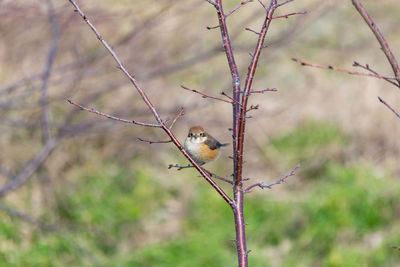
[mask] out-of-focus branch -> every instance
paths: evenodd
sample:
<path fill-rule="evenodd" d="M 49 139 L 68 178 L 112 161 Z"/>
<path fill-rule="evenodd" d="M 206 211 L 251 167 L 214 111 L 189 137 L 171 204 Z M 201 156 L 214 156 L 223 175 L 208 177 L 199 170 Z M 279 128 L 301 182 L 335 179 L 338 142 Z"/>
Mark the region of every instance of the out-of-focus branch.
<path fill-rule="evenodd" d="M 399 118 L 400 118 L 400 113 L 395 110 L 384 100 L 380 97 L 378 96 L 379 101 L 382 103 L 388 108 Z"/>
<path fill-rule="evenodd" d="M 32 175 L 42 164 L 53 150 L 56 146 L 58 144 L 58 140 L 51 138 L 47 142 L 40 152 L 33 158 L 31 162 L 26 165 L 24 169 L 9 182 L 4 186 L 0 190 L 0 197 L 15 189 L 27 181 Z"/>
<path fill-rule="evenodd" d="M 257 186 L 263 189 L 265 188 L 272 189 L 272 186 L 283 183 L 289 177 L 295 175 L 295 171 L 302 166 L 299 164 L 293 168 L 290 173 L 281 177 L 281 178 L 274 182 L 269 184 L 264 184 L 264 182 L 260 182 L 252 185 L 248 187 L 245 191 L 245 193 L 248 193 L 252 191 L 250 190 Z"/>
<path fill-rule="evenodd" d="M 42 111 L 42 121 L 41 121 L 44 138 L 47 142 L 51 137 L 50 118 L 49 114 L 48 103 L 48 92 L 49 80 L 52 69 L 53 63 L 56 55 L 59 37 L 59 29 L 58 24 L 53 5 L 53 0 L 48 0 L 47 2 L 48 10 L 48 14 L 52 31 L 52 41 L 48 55 L 44 72 L 42 79 L 41 95 L 40 100 L 40 104 Z"/>
<path fill-rule="evenodd" d="M 380 44 L 382 49 L 391 65 L 397 81 L 400 86 L 400 69 L 399 65 L 388 44 L 383 35 L 378 27 L 359 0 L 352 0 L 353 5 L 368 25 L 373 33 Z"/>
<path fill-rule="evenodd" d="M 34 225 L 38 227 L 42 230 L 48 232 L 54 232 L 58 230 L 56 226 L 50 225 L 47 224 L 37 219 L 36 219 L 29 215 L 20 211 L 10 207 L 1 202 L 0 203 L 0 209 L 15 217 L 16 217 L 26 222 Z"/>

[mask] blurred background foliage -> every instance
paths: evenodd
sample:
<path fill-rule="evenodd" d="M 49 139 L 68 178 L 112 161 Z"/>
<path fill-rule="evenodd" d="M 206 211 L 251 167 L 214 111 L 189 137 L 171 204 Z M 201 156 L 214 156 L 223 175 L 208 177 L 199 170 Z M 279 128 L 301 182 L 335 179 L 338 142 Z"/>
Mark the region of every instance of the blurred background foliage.
<path fill-rule="evenodd" d="M 140 98 L 92 33 L 67 1 L 53 1 L 55 22 L 51 23 L 48 1 L 20 0 L 2 0 L 0 4 L 0 178 L 3 186 L 19 176 L 47 145 L 42 120 L 44 90 L 53 145 L 47 146 L 48 153 L 23 184 L 2 197 L 0 204 L 0 266 L 184 266 L 235 266 L 236 260 L 233 217 L 229 208 L 211 188 L 192 170 L 167 170 L 169 163 L 187 164 L 174 146 L 141 143 L 136 138 L 165 139 L 162 131 L 119 123 L 78 110 L 66 102 L 66 98 L 120 117 L 152 122 L 152 117 Z M 367 63 L 382 74 L 392 75 L 391 69 L 372 34 L 348 0 L 298 0 L 278 10 L 280 14 L 306 10 L 308 14 L 273 21 L 259 64 L 254 85 L 255 90 L 274 86 L 279 92 L 253 96 L 250 104 L 260 104 L 260 109 L 253 112 L 247 126 L 245 177 L 251 178 L 250 182 L 273 182 L 300 162 L 303 167 L 284 184 L 265 190 L 255 189 L 246 197 L 245 208 L 250 266 L 400 266 L 400 253 L 390 247 L 400 244 L 400 124 L 398 119 L 376 100 L 378 94 L 395 105 L 400 99 L 400 93 L 383 81 L 302 67 L 289 60 L 294 57 L 313 62 L 350 68 L 353 61 Z M 231 79 L 221 44 L 219 30 L 205 30 L 217 24 L 215 10 L 204 1 L 155 0 L 141 1 L 113 0 L 79 1 L 82 8 L 117 52 L 127 67 L 135 76 L 164 117 L 173 117 L 183 105 L 186 111 L 175 127 L 175 132 L 182 142 L 190 125 L 201 124 L 220 141 L 230 142 L 231 106 L 208 99 L 180 89 L 180 84 L 215 95 L 223 91 L 230 92 Z M 242 77 L 246 74 L 248 61 L 257 37 L 243 28 L 258 29 L 264 15 L 263 9 L 255 0 L 228 18 L 229 27 Z M 382 31 L 398 59 L 400 43 L 400 6 L 396 0 L 377 1 L 365 0 L 364 4 Z M 223 176 L 231 174 L 230 147 L 208 168 Z M 54 63 L 48 67 L 52 43 L 56 45 Z M 224 7 L 227 11 L 240 1 L 229 0 Z M 45 71 L 50 70 L 47 87 Z M 229 193 L 231 186 L 222 185 Z"/>

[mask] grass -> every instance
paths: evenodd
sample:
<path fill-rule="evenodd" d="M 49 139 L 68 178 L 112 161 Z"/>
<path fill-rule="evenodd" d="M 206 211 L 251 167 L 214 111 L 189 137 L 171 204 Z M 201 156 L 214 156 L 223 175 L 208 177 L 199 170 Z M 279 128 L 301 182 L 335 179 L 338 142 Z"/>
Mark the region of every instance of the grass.
<path fill-rule="evenodd" d="M 0 250 L 0 266 L 64 266 L 68 264 L 75 266 L 234 266 L 236 262 L 233 217 L 227 205 L 201 179 L 181 178 L 187 179 L 186 186 L 196 188 L 187 200 L 182 199 L 179 190 L 162 187 L 150 167 L 135 158 L 132 171 L 116 163 L 107 163 L 97 167 L 81 170 L 71 184 L 59 192 L 53 214 L 61 224 L 61 230 L 55 233 L 46 233 L 4 213 L 0 222 L 0 233 L 2 240 Z M 264 150 L 269 153 L 280 152 L 282 157 L 294 161 L 301 160 L 306 167 L 319 157 L 328 157 L 316 172 L 305 171 L 302 176 L 315 174 L 303 180 L 301 188 L 292 187 L 288 190 L 285 184 L 273 189 L 285 192 L 284 197 L 278 199 L 276 194 L 268 194 L 268 190 L 250 194 L 245 201 L 245 210 L 247 226 L 248 249 L 252 250 L 249 261 L 251 266 L 393 266 L 400 264 L 400 253 L 389 246 L 399 244 L 400 237 L 398 224 L 400 205 L 400 185 L 391 175 L 383 175 L 372 166 L 355 162 L 348 164 L 337 158 L 328 156 L 334 150 L 344 149 L 349 138 L 335 125 L 313 121 L 297 127 L 293 132 L 275 137 Z M 154 229 L 163 231 L 170 220 L 180 220 L 178 230 L 174 235 L 151 242 L 144 242 L 143 236 L 149 235 L 145 227 L 165 212 L 167 204 L 172 198 L 180 206 L 185 205 L 181 216 L 166 213 L 166 220 L 157 221 Z"/>

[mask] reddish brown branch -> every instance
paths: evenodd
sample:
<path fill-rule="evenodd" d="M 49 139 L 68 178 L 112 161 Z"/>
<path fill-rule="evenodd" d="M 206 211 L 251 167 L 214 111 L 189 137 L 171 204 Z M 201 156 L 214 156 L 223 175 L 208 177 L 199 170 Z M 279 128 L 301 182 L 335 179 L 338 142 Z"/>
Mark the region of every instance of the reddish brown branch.
<path fill-rule="evenodd" d="M 388 44 L 377 25 L 375 23 L 359 0 L 352 0 L 352 2 L 356 9 L 363 18 L 370 28 L 373 33 L 380 44 L 382 48 L 382 49 L 391 65 L 397 81 L 400 86 L 400 69 L 399 65 Z"/>
<path fill-rule="evenodd" d="M 269 184 L 264 184 L 264 182 L 260 182 L 252 185 L 248 187 L 245 191 L 245 193 L 249 193 L 254 187 L 259 187 L 262 189 L 266 188 L 271 189 L 272 189 L 272 186 L 283 183 L 289 177 L 295 175 L 295 171 L 302 166 L 299 164 L 293 168 L 290 173 L 281 177 L 281 178 L 274 182 Z"/>
<path fill-rule="evenodd" d="M 399 85 L 395 82 L 389 79 L 387 79 L 372 69 L 371 69 L 369 65 L 367 63 L 365 66 L 355 61 L 354 60 L 353 66 L 355 67 L 359 67 L 368 71 L 378 76 L 379 76 L 383 77 L 381 78 L 392 84 L 395 86 L 400 87 L 400 85 Z"/>
<path fill-rule="evenodd" d="M 133 120 L 129 120 L 120 118 L 101 112 L 96 110 L 92 108 L 88 108 L 81 105 L 69 99 L 67 99 L 68 102 L 73 105 L 81 109 L 89 112 L 92 113 L 114 120 L 126 123 L 129 123 L 143 126 L 152 127 L 156 127 L 161 128 L 161 125 L 158 124 L 146 123 L 141 122 Z"/>
<path fill-rule="evenodd" d="M 299 15 L 308 13 L 305 11 L 301 11 L 303 12 L 295 12 L 283 15 L 272 17 L 272 19 L 287 18 L 294 15 Z"/>
<path fill-rule="evenodd" d="M 236 100 L 228 95 L 224 92 L 221 92 L 221 96 L 222 95 L 226 97 L 232 101 L 233 102 L 239 104 L 237 105 L 242 105 L 239 103 L 240 102 Z"/>
<path fill-rule="evenodd" d="M 379 101 L 382 103 L 393 112 L 396 116 L 400 118 L 400 113 L 396 111 L 385 101 L 380 97 L 378 96 Z"/>
<path fill-rule="evenodd" d="M 252 110 L 256 110 L 259 109 L 259 104 L 255 105 L 251 105 L 249 109 L 246 110 L 246 113 Z"/>
<path fill-rule="evenodd" d="M 244 1 L 243 1 L 234 8 L 229 12 L 226 15 L 225 13 L 225 18 L 229 16 L 239 9 L 243 6 L 250 2 L 253 2 L 253 0 L 246 0 Z"/>
<path fill-rule="evenodd" d="M 279 91 L 275 88 L 265 88 L 267 89 L 259 90 L 255 90 L 257 91 L 251 90 L 250 93 L 259 93 L 264 94 L 264 92 L 275 92 Z"/>
<path fill-rule="evenodd" d="M 221 101 L 228 103 L 232 104 L 231 103 L 231 102 L 224 99 L 212 96 L 209 95 L 201 92 L 194 89 L 191 89 L 183 85 L 181 85 L 182 88 L 186 90 L 191 91 L 195 93 L 199 94 L 203 97 L 201 98 L 209 98 Z"/>
<path fill-rule="evenodd" d="M 180 117 L 183 116 L 184 116 L 184 109 L 182 106 L 180 111 L 174 119 L 169 127 L 169 129 L 173 129 L 172 128 Z"/>
<path fill-rule="evenodd" d="M 387 80 L 396 80 L 396 78 L 394 77 L 383 76 L 375 73 L 363 73 L 352 71 L 346 69 L 335 67 L 331 65 L 323 65 L 315 64 L 307 62 L 294 58 L 292 58 L 292 60 L 299 63 L 303 66 L 308 66 L 323 69 L 325 69 L 337 71 L 345 73 L 352 75 L 366 76 L 371 77 Z"/>
<path fill-rule="evenodd" d="M 250 28 L 246 27 L 245 30 L 249 31 L 257 35 L 260 35 L 260 33 Z M 251 56 L 253 56 L 252 53 Z"/>
<path fill-rule="evenodd" d="M 164 140 L 166 141 L 160 140 L 149 140 L 141 138 L 136 138 L 140 141 L 151 144 L 156 143 L 170 143 L 173 141 L 171 140 Z"/>
<path fill-rule="evenodd" d="M 400 246 L 391 246 L 391 248 L 395 249 L 400 251 Z"/>

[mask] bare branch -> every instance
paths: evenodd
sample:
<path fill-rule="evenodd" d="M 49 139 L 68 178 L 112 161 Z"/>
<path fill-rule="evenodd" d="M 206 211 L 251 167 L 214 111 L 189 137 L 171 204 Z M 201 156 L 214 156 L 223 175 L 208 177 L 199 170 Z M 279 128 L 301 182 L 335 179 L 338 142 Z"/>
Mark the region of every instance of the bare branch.
<path fill-rule="evenodd" d="M 182 106 L 180 111 L 174 119 L 169 127 L 170 131 L 171 130 L 177 121 L 181 116 L 184 116 L 184 106 L 183 108 Z"/>
<path fill-rule="evenodd" d="M 236 100 L 228 95 L 224 92 L 221 92 L 221 96 L 222 95 L 226 97 L 232 101 L 233 102 L 239 104 L 237 105 L 242 105 L 239 103 L 240 102 Z"/>
<path fill-rule="evenodd" d="M 289 3 L 295 0 L 288 0 L 283 2 L 279 4 L 277 4 L 276 3 L 275 8 L 277 8 L 284 5 Z"/>
<path fill-rule="evenodd" d="M 400 246 L 391 246 L 391 248 L 395 249 L 400 251 Z"/>
<path fill-rule="evenodd" d="M 245 30 L 252 32 L 257 35 L 260 35 L 260 33 L 256 31 L 251 29 L 251 28 L 246 27 Z"/>
<path fill-rule="evenodd" d="M 292 60 L 299 63 L 303 66 L 308 66 L 323 69 L 333 70 L 345 73 L 352 75 L 366 76 L 371 77 L 387 80 L 396 80 L 396 77 L 392 77 L 384 76 L 378 74 L 370 73 L 363 73 L 352 71 L 346 69 L 335 67 L 331 65 L 323 65 L 315 64 L 307 62 L 294 58 L 292 58 Z"/>
<path fill-rule="evenodd" d="M 274 17 L 271 18 L 273 19 L 286 18 L 286 19 L 291 16 L 296 15 L 306 14 L 308 12 L 304 11 L 301 11 L 303 12 L 295 12 L 287 14 Z"/>
<path fill-rule="evenodd" d="M 214 2 L 215 1 L 210 0 L 204 0 L 206 1 L 215 7 L 218 5 Z"/>
<path fill-rule="evenodd" d="M 397 81 L 400 86 L 400 69 L 399 65 L 388 44 L 377 25 L 375 23 L 359 0 L 352 0 L 352 2 L 356 9 L 363 18 L 370 28 L 373 33 L 380 44 L 382 48 L 382 49 L 391 65 Z"/>
<path fill-rule="evenodd" d="M 183 85 L 181 85 L 182 88 L 186 90 L 191 91 L 195 93 L 199 94 L 203 97 L 201 98 L 209 98 L 221 101 L 228 103 L 232 104 L 230 103 L 233 103 L 224 99 L 212 96 L 206 94 L 201 92 L 194 89 L 191 89 Z"/>
<path fill-rule="evenodd" d="M 215 25 L 217 26 L 208 26 L 205 28 L 209 30 L 219 28 L 219 25 Z"/>
<path fill-rule="evenodd" d="M 158 140 L 149 140 L 141 138 L 136 138 L 140 141 L 151 144 L 156 143 L 170 143 L 173 141 L 171 140 L 164 140 L 166 141 Z"/>
<path fill-rule="evenodd" d="M 396 111 L 380 97 L 378 96 L 379 101 L 382 103 L 388 108 L 399 118 L 400 118 L 400 113 Z"/>
<path fill-rule="evenodd" d="M 244 1 L 243 1 L 229 12 L 225 15 L 225 18 L 229 16 L 239 9 L 243 6 L 250 2 L 253 2 L 253 0 L 246 0 Z"/>
<path fill-rule="evenodd" d="M 245 193 L 248 193 L 252 191 L 250 190 L 257 186 L 260 187 L 262 189 L 267 188 L 272 189 L 272 186 L 283 183 L 289 177 L 295 175 L 295 171 L 302 166 L 299 164 L 293 168 L 290 173 L 281 177 L 281 178 L 274 182 L 266 185 L 264 182 L 260 182 L 252 185 L 248 187 L 245 191 Z"/>
<path fill-rule="evenodd" d="M 156 127 L 161 128 L 162 126 L 158 124 L 146 123 L 141 122 L 133 120 L 129 120 L 120 118 L 101 112 L 96 110 L 92 108 L 88 108 L 81 105 L 69 99 L 67 99 L 68 102 L 73 105 L 81 109 L 89 112 L 92 113 L 114 120 L 126 123 L 129 123 L 143 126 L 152 127 Z"/>
<path fill-rule="evenodd" d="M 359 67 L 368 71 L 378 76 L 383 76 L 381 75 L 375 71 L 371 69 L 369 65 L 367 63 L 365 66 L 358 63 L 359 62 L 354 62 L 353 65 L 355 67 Z M 383 79 L 397 87 L 400 87 L 400 85 L 393 81 L 385 78 L 384 76 Z"/>

